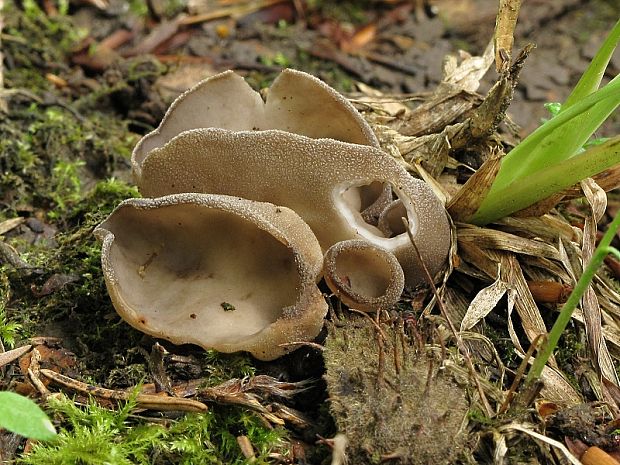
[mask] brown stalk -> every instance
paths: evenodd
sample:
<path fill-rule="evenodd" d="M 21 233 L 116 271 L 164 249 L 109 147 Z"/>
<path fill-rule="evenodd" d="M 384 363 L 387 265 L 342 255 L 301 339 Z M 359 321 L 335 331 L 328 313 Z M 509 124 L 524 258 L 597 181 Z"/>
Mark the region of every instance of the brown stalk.
<path fill-rule="evenodd" d="M 497 14 L 494 38 L 495 48 L 495 60 L 497 72 L 501 72 L 510 66 L 512 50 L 514 41 L 514 32 L 516 25 L 520 8 L 521 0 L 500 0 L 498 15 Z"/>

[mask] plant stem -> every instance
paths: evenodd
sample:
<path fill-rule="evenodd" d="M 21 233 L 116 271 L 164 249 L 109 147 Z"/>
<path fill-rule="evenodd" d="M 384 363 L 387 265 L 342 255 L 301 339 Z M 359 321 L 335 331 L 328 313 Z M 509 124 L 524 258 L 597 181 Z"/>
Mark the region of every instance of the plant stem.
<path fill-rule="evenodd" d="M 596 272 L 603 262 L 604 258 L 610 253 L 616 257 L 620 257 L 620 251 L 610 246 L 611 242 L 620 226 L 620 214 L 618 214 L 610 225 L 595 251 L 591 260 L 584 270 L 574 289 L 562 309 L 541 349 L 537 355 L 529 372 L 526 381 L 527 384 L 531 384 L 541 376 L 544 367 L 556 347 L 563 332 L 570 321 L 573 313 L 594 277 Z"/>

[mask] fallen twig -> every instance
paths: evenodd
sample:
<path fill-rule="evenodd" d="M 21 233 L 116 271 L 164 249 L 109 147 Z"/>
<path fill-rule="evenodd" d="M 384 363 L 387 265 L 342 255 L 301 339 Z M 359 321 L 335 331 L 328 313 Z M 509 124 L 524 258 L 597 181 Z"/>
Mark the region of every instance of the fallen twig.
<path fill-rule="evenodd" d="M 237 17 L 244 16 L 267 7 L 286 1 L 287 0 L 262 0 L 255 2 L 251 2 L 248 4 L 239 6 L 235 5 L 220 8 L 207 13 L 190 16 L 180 19 L 179 24 L 184 25 L 189 25 L 229 17 Z"/>
<path fill-rule="evenodd" d="M 40 369 L 41 374 L 55 383 L 73 391 L 92 396 L 115 401 L 126 401 L 134 398 L 138 407 L 152 410 L 163 411 L 172 411 L 203 412 L 209 409 L 204 403 L 198 401 L 176 397 L 154 395 L 148 394 L 133 394 L 129 392 L 108 389 L 84 383 L 71 378 L 48 369 Z"/>
<path fill-rule="evenodd" d="M 0 354 L 0 368 L 15 360 L 23 355 L 29 351 L 32 347 L 32 345 L 26 345 L 21 347 L 17 348 L 1 353 Z"/>

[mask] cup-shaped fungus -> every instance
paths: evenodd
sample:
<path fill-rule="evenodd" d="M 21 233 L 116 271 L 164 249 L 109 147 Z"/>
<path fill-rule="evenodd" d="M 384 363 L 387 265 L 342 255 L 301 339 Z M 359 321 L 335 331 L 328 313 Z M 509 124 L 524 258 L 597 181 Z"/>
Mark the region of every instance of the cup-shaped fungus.
<path fill-rule="evenodd" d="M 396 220 L 392 221 L 394 229 L 387 234 L 364 219 L 363 212 L 376 203 L 388 205 L 390 218 L 406 218 L 423 260 L 432 275 L 436 273 L 445 265 L 450 245 L 450 228 L 445 210 L 428 185 L 412 177 L 392 158 L 376 147 L 347 143 L 331 139 L 315 139 L 278 130 L 250 131 L 232 131 L 224 129 L 209 128 L 188 130 L 175 137 L 163 146 L 149 151 L 136 172 L 138 186 L 143 195 L 153 197 L 182 192 L 216 193 L 269 202 L 289 207 L 308 223 L 324 250 L 341 241 L 352 239 L 362 239 L 394 254 L 402 265 L 408 286 L 424 282 L 424 274 L 404 226 L 398 226 Z M 399 203 L 387 202 L 383 199 L 388 185 Z"/>
<path fill-rule="evenodd" d="M 402 268 L 393 254 L 382 248 L 363 240 L 349 240 L 336 243 L 327 250 L 324 259 L 324 275 L 326 282 L 330 288 L 342 302 L 350 307 L 365 311 L 371 311 L 389 308 L 399 300 L 404 287 L 404 276 Z"/>
<path fill-rule="evenodd" d="M 320 246 L 310 229 L 293 210 L 271 204 L 226 196 L 194 193 L 173 195 L 153 199 L 131 199 L 124 202 L 95 230 L 102 243 L 102 265 L 108 290 L 117 311 L 129 324 L 146 333 L 178 344 L 191 343 L 223 352 L 246 351 L 263 360 L 272 360 L 292 350 L 286 343 L 311 340 L 320 332 L 327 306 L 316 284 L 321 272 L 323 258 Z"/>
<path fill-rule="evenodd" d="M 168 110 L 159 127 L 141 140 L 134 149 L 132 160 L 134 173 L 140 178 L 141 165 L 149 151 L 164 145 L 175 136 L 186 130 L 211 127 L 240 131 L 251 131 L 277 129 L 314 138 L 329 138 L 357 144 L 379 146 L 378 140 L 369 125 L 351 104 L 340 94 L 320 80 L 306 73 L 286 68 L 275 80 L 270 88 L 265 103 L 259 93 L 253 90 L 242 77 L 230 70 L 202 81 L 176 99 Z"/>

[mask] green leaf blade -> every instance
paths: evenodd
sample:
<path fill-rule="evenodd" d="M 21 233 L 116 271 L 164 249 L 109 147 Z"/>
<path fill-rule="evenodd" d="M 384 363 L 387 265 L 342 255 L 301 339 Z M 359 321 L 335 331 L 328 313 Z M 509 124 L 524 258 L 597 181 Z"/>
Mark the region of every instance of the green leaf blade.
<path fill-rule="evenodd" d="M 620 20 L 618 20 L 601 46 L 569 96 L 566 100 L 560 112 L 571 106 L 597 90 L 610 60 L 620 40 Z"/>
<path fill-rule="evenodd" d="M 494 196 L 487 196 L 476 213 L 469 220 L 472 224 L 483 225 L 514 213 L 567 188 L 590 176 L 601 172 L 613 166 L 620 164 L 620 136 L 616 136 L 599 145 L 593 146 L 587 150 L 565 161 L 539 171 L 525 178 L 510 184 L 497 192 Z"/>
<path fill-rule="evenodd" d="M 616 77 L 609 84 L 588 96 L 568 109 L 560 112 L 557 116 L 546 122 L 527 137 L 504 158 L 499 172 L 488 194 L 486 199 L 493 197 L 508 186 L 514 183 L 525 179 L 539 170 L 547 168 L 564 161 L 575 155 L 579 149 L 614 110 L 620 103 L 620 78 Z"/>
<path fill-rule="evenodd" d="M 51 421 L 40 407 L 34 402 L 28 398 L 12 392 L 4 391 L 0 393 L 0 427 L 22 436 L 43 441 L 53 439 L 56 435 L 56 431 Z"/>

